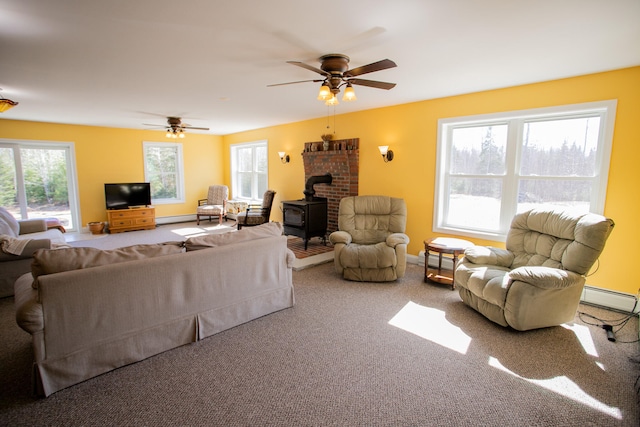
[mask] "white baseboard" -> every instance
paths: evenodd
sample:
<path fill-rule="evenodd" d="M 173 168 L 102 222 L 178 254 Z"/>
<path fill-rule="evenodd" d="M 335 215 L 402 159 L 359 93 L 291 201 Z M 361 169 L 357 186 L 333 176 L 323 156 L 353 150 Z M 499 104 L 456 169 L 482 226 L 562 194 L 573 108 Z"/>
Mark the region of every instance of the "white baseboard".
<path fill-rule="evenodd" d="M 172 216 L 160 217 L 155 217 L 156 224 L 162 225 L 167 224 L 175 223 L 186 222 L 196 221 L 196 214 L 191 214 L 189 215 Z"/>
<path fill-rule="evenodd" d="M 632 311 L 637 314 L 640 313 L 640 307 L 636 305 L 636 295 L 606 289 L 592 286 L 586 284 L 583 290 L 581 298 L 582 302 L 628 313 Z M 425 258 L 425 251 L 420 251 L 418 256 L 414 255 L 407 255 L 407 262 L 424 266 Z M 443 268 L 451 269 L 453 265 L 451 258 L 444 256 L 442 262 Z M 430 253 L 429 261 L 429 265 L 437 268 L 438 262 L 438 256 Z"/>

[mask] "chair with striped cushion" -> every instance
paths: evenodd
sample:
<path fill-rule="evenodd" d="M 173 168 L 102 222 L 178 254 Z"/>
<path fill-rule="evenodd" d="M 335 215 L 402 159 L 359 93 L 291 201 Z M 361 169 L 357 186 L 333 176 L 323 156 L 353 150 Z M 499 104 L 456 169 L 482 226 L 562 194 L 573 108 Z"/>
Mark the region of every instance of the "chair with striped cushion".
<path fill-rule="evenodd" d="M 269 221 L 272 206 L 276 192 L 272 190 L 267 190 L 263 196 L 262 204 L 254 206 L 250 205 L 245 212 L 239 213 L 237 218 L 238 230 L 245 226 L 254 226 L 270 222 Z"/>
<path fill-rule="evenodd" d="M 219 220 L 219 224 L 221 224 L 226 215 L 226 205 L 228 198 L 228 187 L 225 185 L 213 185 L 209 187 L 208 192 L 207 199 L 199 199 L 196 216 L 198 226 L 201 217 L 208 217 L 210 222 L 212 218 L 217 216 Z"/>

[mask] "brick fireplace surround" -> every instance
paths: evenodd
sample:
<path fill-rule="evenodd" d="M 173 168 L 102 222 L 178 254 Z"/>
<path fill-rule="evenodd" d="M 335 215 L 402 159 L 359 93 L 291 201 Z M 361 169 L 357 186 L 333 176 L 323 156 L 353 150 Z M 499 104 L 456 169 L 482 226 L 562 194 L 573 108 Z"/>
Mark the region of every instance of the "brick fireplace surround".
<path fill-rule="evenodd" d="M 328 220 L 327 229 L 328 233 L 338 230 L 338 209 L 340 200 L 344 197 L 358 195 L 359 175 L 359 138 L 332 140 L 328 151 L 322 151 L 322 142 L 313 142 L 305 143 L 305 149 L 302 154 L 305 174 L 305 183 L 313 175 L 324 175 L 328 173 L 332 174 L 332 185 L 317 184 L 313 187 L 316 192 L 315 197 L 327 197 Z"/>

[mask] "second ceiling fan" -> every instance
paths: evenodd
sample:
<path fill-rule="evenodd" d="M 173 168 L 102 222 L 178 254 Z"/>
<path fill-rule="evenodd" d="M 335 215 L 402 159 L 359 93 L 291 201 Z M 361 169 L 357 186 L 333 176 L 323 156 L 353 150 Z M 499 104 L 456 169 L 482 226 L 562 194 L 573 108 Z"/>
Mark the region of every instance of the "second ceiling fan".
<path fill-rule="evenodd" d="M 209 128 L 199 127 L 195 127 L 190 125 L 186 123 L 182 123 L 181 117 L 167 117 L 167 125 L 148 124 L 144 124 L 145 126 L 162 127 L 166 128 L 166 136 L 169 138 L 184 138 L 184 134 L 185 130 L 189 129 L 196 130 L 209 130 Z"/>
<path fill-rule="evenodd" d="M 299 61 L 287 61 L 287 63 L 301 67 L 319 74 L 324 78 L 268 85 L 269 87 L 308 82 L 323 82 L 318 97 L 319 100 L 324 100 L 328 106 L 337 104 L 337 95 L 342 87 L 346 86 L 343 100 L 348 101 L 356 99 L 352 85 L 358 85 L 388 90 L 396 86 L 395 83 L 376 81 L 357 78 L 357 76 L 396 67 L 397 65 L 393 61 L 386 59 L 352 69 L 349 69 L 349 63 L 350 59 L 347 55 L 339 54 L 328 54 L 320 57 L 319 60 L 321 64 L 320 68 L 315 67 Z"/>

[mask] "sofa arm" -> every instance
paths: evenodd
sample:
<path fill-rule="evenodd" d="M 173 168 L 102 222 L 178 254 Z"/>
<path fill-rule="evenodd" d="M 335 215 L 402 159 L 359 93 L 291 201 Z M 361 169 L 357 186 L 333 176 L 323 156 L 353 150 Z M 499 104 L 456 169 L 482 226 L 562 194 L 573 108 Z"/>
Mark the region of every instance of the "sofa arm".
<path fill-rule="evenodd" d="M 330 242 L 335 245 L 340 243 L 343 244 L 347 245 L 351 243 L 352 241 L 352 237 L 348 232 L 342 231 L 336 231 L 332 233 L 331 233 L 329 237 Z"/>
<path fill-rule="evenodd" d="M 504 249 L 484 246 L 473 246 L 466 249 L 464 253 L 465 258 L 470 262 L 474 264 L 494 265 L 504 267 L 510 267 L 514 259 L 513 253 Z"/>
<path fill-rule="evenodd" d="M 42 219 L 27 219 L 18 221 L 19 226 L 19 235 L 30 234 L 32 233 L 46 231 L 47 227 L 46 220 Z"/>
<path fill-rule="evenodd" d="M 402 233 L 393 233 L 388 236 L 386 240 L 386 244 L 391 247 L 395 248 L 398 244 L 403 244 L 407 245 L 409 242 L 409 238 L 406 234 Z"/>
<path fill-rule="evenodd" d="M 51 239 L 31 239 L 27 244 L 20 255 L 11 254 L 0 251 L 0 262 L 9 261 L 13 261 L 21 259 L 31 258 L 36 250 L 41 249 L 51 249 Z"/>
<path fill-rule="evenodd" d="M 576 273 L 570 271 L 554 268 L 539 266 L 523 266 L 510 271 L 508 274 L 510 279 L 520 281 L 542 289 L 562 289 L 583 283 L 583 277 Z"/>

